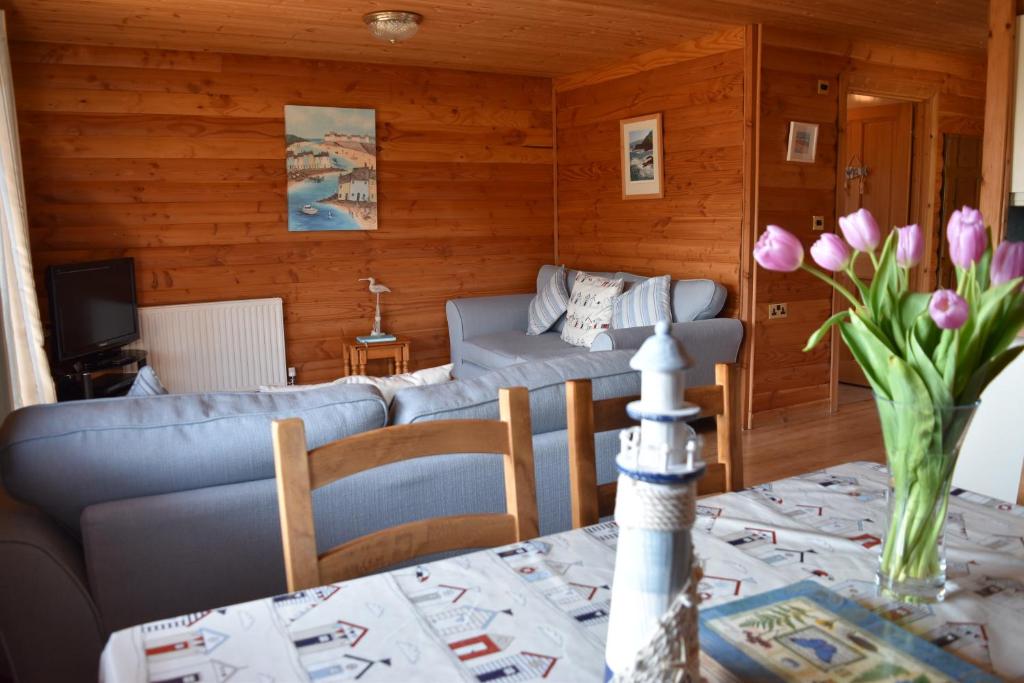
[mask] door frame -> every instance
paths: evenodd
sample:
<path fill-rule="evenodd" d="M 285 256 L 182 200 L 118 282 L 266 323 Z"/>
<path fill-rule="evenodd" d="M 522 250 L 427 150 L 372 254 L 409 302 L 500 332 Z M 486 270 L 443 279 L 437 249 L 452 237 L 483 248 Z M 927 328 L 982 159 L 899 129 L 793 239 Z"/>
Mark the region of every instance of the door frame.
<path fill-rule="evenodd" d="M 837 140 L 835 202 L 834 208 L 837 232 L 846 159 L 845 154 L 848 102 L 849 94 L 863 94 L 908 102 L 913 105 L 909 221 L 921 225 L 925 246 L 923 263 L 913 271 L 910 286 L 916 290 L 934 281 L 937 265 L 936 240 L 940 238 L 936 230 L 939 190 L 935 181 L 938 171 L 938 152 L 942 138 L 939 132 L 938 109 L 938 88 L 934 83 L 912 82 L 882 73 L 844 70 L 838 77 Z M 829 414 L 835 414 L 838 410 L 839 349 L 842 341 L 837 329 L 833 327 L 830 341 Z M 842 303 L 837 292 L 832 291 L 832 310 L 836 311 Z"/>

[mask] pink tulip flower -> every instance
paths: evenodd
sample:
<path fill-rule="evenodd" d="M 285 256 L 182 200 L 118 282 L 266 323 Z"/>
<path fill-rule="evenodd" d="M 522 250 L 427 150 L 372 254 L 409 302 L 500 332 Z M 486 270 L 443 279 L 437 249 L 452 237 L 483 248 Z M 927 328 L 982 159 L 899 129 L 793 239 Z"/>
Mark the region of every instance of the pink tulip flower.
<path fill-rule="evenodd" d="M 776 225 L 768 225 L 755 245 L 753 255 L 758 264 L 768 270 L 780 272 L 793 272 L 802 265 L 804 253 L 802 244 L 795 236 L 786 230 Z"/>
<path fill-rule="evenodd" d="M 923 256 L 924 248 L 923 234 L 919 225 L 913 224 L 900 228 L 896 228 L 897 234 L 897 246 L 896 259 L 899 266 L 909 268 L 917 265 Z"/>
<path fill-rule="evenodd" d="M 843 271 L 848 267 L 851 256 L 850 249 L 844 241 L 833 233 L 824 233 L 810 248 L 810 253 L 814 260 L 819 266 L 828 271 Z"/>
<path fill-rule="evenodd" d="M 1012 242 L 1004 240 L 997 248 L 992 258 L 990 279 L 993 286 L 1003 284 L 1016 278 L 1024 276 L 1024 242 Z"/>
<path fill-rule="evenodd" d="M 840 218 L 838 222 L 844 238 L 855 250 L 865 252 L 874 252 L 881 240 L 881 233 L 878 223 L 870 212 L 862 208 L 855 212 Z"/>
<path fill-rule="evenodd" d="M 967 302 L 954 291 L 946 289 L 939 289 L 933 295 L 929 304 L 929 314 L 938 327 L 942 329 L 958 329 L 963 326 L 969 315 L 969 308 Z"/>
<path fill-rule="evenodd" d="M 987 236 L 983 218 L 979 210 L 965 206 L 958 210 L 953 212 L 947 224 L 947 239 L 949 244 L 950 258 L 957 267 L 966 269 L 978 261 L 984 253 L 987 245 Z"/>

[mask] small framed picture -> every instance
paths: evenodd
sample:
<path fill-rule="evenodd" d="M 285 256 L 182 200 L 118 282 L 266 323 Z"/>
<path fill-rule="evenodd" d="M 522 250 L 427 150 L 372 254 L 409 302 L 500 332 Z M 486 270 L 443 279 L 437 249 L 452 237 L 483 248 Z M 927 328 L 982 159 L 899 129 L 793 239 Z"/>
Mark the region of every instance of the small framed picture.
<path fill-rule="evenodd" d="M 815 159 L 819 125 L 813 123 L 795 122 L 790 123 L 788 146 L 786 160 L 790 162 L 813 163 Z"/>
<path fill-rule="evenodd" d="M 662 114 L 658 113 L 622 120 L 620 122 L 620 132 L 622 171 L 622 197 L 624 199 L 663 198 L 664 169 L 662 143 Z"/>

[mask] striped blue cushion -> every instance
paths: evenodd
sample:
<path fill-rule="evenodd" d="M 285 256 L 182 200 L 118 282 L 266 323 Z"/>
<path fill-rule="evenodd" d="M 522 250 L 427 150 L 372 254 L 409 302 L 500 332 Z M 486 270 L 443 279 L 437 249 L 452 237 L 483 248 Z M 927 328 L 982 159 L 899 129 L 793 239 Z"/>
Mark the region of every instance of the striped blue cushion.
<path fill-rule="evenodd" d="M 565 269 L 562 265 L 553 274 L 549 281 L 537 294 L 529 305 L 527 335 L 539 335 L 550 329 L 566 311 L 569 299 L 569 295 L 565 280 Z"/>
<path fill-rule="evenodd" d="M 656 324 L 660 320 L 672 321 L 670 301 L 670 289 L 671 279 L 669 275 L 646 279 L 633 285 L 628 291 L 616 298 L 613 304 L 612 327 L 614 329 L 648 326 Z"/>
<path fill-rule="evenodd" d="M 156 374 L 154 369 L 151 366 L 147 365 L 140 369 L 135 380 L 126 395 L 130 397 L 163 395 L 169 393 L 163 385 Z"/>

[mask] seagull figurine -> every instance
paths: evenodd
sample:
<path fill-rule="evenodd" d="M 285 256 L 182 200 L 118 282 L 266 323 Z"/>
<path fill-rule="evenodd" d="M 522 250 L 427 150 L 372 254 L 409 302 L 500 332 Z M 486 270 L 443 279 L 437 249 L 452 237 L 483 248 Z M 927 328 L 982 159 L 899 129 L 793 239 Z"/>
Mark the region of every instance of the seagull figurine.
<path fill-rule="evenodd" d="M 374 277 L 360 278 L 359 281 L 369 281 L 369 291 L 376 296 L 376 303 L 373 329 L 370 336 L 381 336 L 380 294 L 385 293 L 389 293 L 392 291 L 386 285 L 377 283 Z"/>

